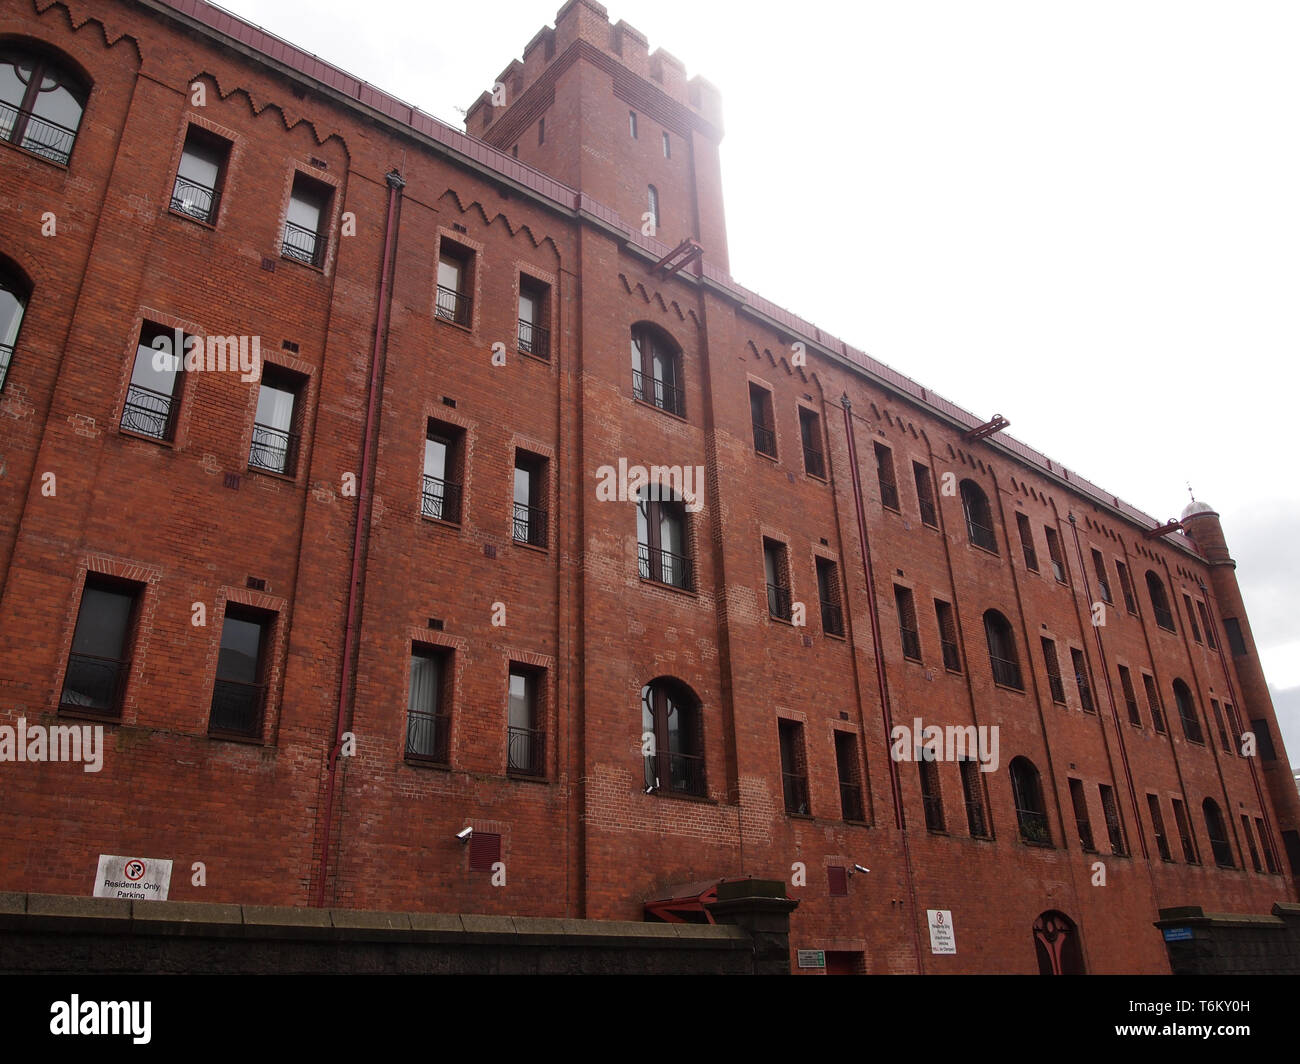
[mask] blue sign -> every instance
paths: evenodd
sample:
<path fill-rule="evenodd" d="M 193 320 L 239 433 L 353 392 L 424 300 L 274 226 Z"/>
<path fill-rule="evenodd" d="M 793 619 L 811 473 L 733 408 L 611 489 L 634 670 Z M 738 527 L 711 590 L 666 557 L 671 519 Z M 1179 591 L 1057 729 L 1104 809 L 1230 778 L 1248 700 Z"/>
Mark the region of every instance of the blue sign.
<path fill-rule="evenodd" d="M 1194 937 L 1192 928 L 1188 927 L 1183 927 L 1179 928 L 1169 928 L 1163 929 L 1163 933 L 1164 941 L 1168 942 L 1192 940 Z"/>

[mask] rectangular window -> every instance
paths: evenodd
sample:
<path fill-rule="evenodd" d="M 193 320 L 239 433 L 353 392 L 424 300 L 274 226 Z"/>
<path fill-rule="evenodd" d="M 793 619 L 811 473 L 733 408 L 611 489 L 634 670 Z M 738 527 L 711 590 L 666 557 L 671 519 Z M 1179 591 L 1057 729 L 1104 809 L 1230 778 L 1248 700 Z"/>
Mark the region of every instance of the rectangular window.
<path fill-rule="evenodd" d="M 935 599 L 934 604 L 938 628 L 940 633 L 942 653 L 945 669 L 955 673 L 960 673 L 962 669 L 954 611 L 952 606 L 946 601 Z"/>
<path fill-rule="evenodd" d="M 187 338 L 177 331 L 146 320 L 142 327 L 122 415 L 121 429 L 164 441 L 173 441 L 178 417 L 184 377 L 183 362 Z"/>
<path fill-rule="evenodd" d="M 937 510 L 935 504 L 932 481 L 929 468 L 921 463 L 913 462 L 914 481 L 916 489 L 921 520 L 924 525 L 934 528 L 938 528 Z"/>
<path fill-rule="evenodd" d="M 685 506 L 681 501 L 651 500 L 644 491 L 638 503 L 638 568 L 640 577 L 686 590 L 694 590 L 692 561 L 687 554 L 688 534 Z"/>
<path fill-rule="evenodd" d="M 671 158 L 671 148 L 670 137 L 668 133 L 664 132 L 662 135 L 662 140 L 663 154 L 666 159 Z"/>
<path fill-rule="evenodd" d="M 799 407 L 800 431 L 806 474 L 825 480 L 825 465 L 819 414 L 804 407 Z"/>
<path fill-rule="evenodd" d="M 1200 864 L 1186 811 L 1184 804 L 1180 799 L 1174 798 L 1172 804 L 1174 812 L 1176 827 L 1178 831 L 1185 860 L 1190 864 Z"/>
<path fill-rule="evenodd" d="M 1086 801 L 1086 797 L 1082 781 L 1071 777 L 1069 781 L 1069 787 L 1080 843 L 1084 852 L 1095 852 L 1095 848 Z"/>
<path fill-rule="evenodd" d="M 542 726 L 542 688 L 545 675 L 544 671 L 511 662 L 509 674 L 508 699 L 508 773 L 529 776 L 544 776 L 544 730 Z"/>
<path fill-rule="evenodd" d="M 665 336 L 642 325 L 634 328 L 631 333 L 631 358 L 633 374 L 633 394 L 635 399 L 652 404 L 679 417 L 684 417 L 684 381 L 680 353 L 675 346 L 669 343 Z"/>
<path fill-rule="evenodd" d="M 1143 673 L 1143 680 L 1145 692 L 1155 731 L 1161 734 L 1165 734 L 1166 730 L 1162 705 L 1154 679 L 1149 675 Z"/>
<path fill-rule="evenodd" d="M 1127 566 L 1122 561 L 1117 561 L 1116 566 L 1127 612 L 1133 615 L 1137 614 L 1136 600 Z"/>
<path fill-rule="evenodd" d="M 1024 513 L 1017 512 L 1016 516 L 1019 535 L 1024 555 L 1026 567 L 1030 572 L 1038 572 L 1039 568 L 1035 549 L 1030 521 Z"/>
<path fill-rule="evenodd" d="M 522 352 L 547 361 L 550 357 L 550 336 L 549 321 L 550 287 L 529 277 L 521 276 L 520 281 L 518 327 L 518 349 Z"/>
<path fill-rule="evenodd" d="M 910 660 L 921 662 L 922 656 L 913 593 L 911 589 L 895 585 L 894 590 L 897 614 L 904 657 Z"/>
<path fill-rule="evenodd" d="M 538 125 L 538 145 L 540 146 L 545 143 L 545 118 L 540 118 Z"/>
<path fill-rule="evenodd" d="M 878 479 L 882 505 L 886 508 L 896 511 L 900 509 L 892 452 L 889 448 L 877 443 L 873 443 L 877 465 Z"/>
<path fill-rule="evenodd" d="M 1062 705 L 1066 704 L 1063 684 L 1059 668 L 1059 659 L 1054 641 L 1042 636 L 1041 642 L 1052 702 Z"/>
<path fill-rule="evenodd" d="M 1121 686 L 1127 709 L 1130 723 L 1141 728 L 1142 722 L 1134 688 L 1132 682 L 1130 670 L 1125 665 L 1117 665 L 1121 682 Z"/>
<path fill-rule="evenodd" d="M 215 224 L 227 162 L 231 148 L 231 143 L 195 125 L 188 129 L 170 203 L 171 210 L 208 224 Z"/>
<path fill-rule="evenodd" d="M 635 111 L 629 110 L 629 128 L 630 136 L 634 139 L 636 139 L 638 135 L 638 117 Z"/>
<path fill-rule="evenodd" d="M 224 619 L 210 717 L 209 734 L 260 738 L 262 733 L 265 686 L 265 659 L 272 622 L 267 613 L 228 603 Z"/>
<path fill-rule="evenodd" d="M 1217 699 L 1211 698 L 1211 705 L 1222 748 L 1225 753 L 1231 755 L 1233 751 L 1230 739 L 1226 728 L 1222 709 Z"/>
<path fill-rule="evenodd" d="M 1201 625 L 1205 633 L 1206 642 L 1211 649 L 1217 650 L 1218 646 L 1213 627 L 1209 617 L 1205 604 L 1197 599 L 1196 606 L 1201 621 Z"/>
<path fill-rule="evenodd" d="M 796 721 L 780 719 L 778 723 L 780 751 L 785 808 L 787 813 L 797 815 L 809 815 L 810 811 L 804 745 L 803 725 Z"/>
<path fill-rule="evenodd" d="M 1246 814 L 1240 814 L 1243 834 L 1247 841 L 1253 868 L 1256 873 L 1262 873 L 1263 869 L 1251 825 L 1250 817 Z"/>
<path fill-rule="evenodd" d="M 1166 835 L 1158 796 L 1154 794 L 1146 794 L 1154 834 L 1160 856 L 1163 860 L 1168 862 L 1172 860 L 1168 839 Z"/>
<path fill-rule="evenodd" d="M 1095 708 L 1085 655 L 1081 650 L 1070 648 L 1072 666 L 1074 671 L 1082 708 L 1086 712 L 1095 712 Z"/>
<path fill-rule="evenodd" d="M 788 622 L 791 618 L 791 597 L 789 581 L 788 552 L 785 544 L 764 537 L 763 544 L 765 575 L 769 615 L 773 618 Z"/>
<path fill-rule="evenodd" d="M 306 389 L 306 377 L 264 362 L 250 450 L 249 467 L 273 472 L 292 477 L 297 474 L 301 437 L 302 397 Z"/>
<path fill-rule="evenodd" d="M 987 820 L 980 777 L 981 773 L 978 760 L 964 758 L 959 761 L 960 772 L 970 835 L 973 838 L 991 838 L 991 833 Z"/>
<path fill-rule="evenodd" d="M 1194 641 L 1198 644 L 1202 643 L 1202 639 L 1196 613 L 1189 595 L 1184 594 L 1183 597 L 1189 624 L 1192 630 Z"/>
<path fill-rule="evenodd" d="M 1050 526 L 1045 526 L 1045 530 L 1050 562 L 1053 574 L 1058 582 L 1063 583 L 1067 582 L 1064 562 L 1058 532 Z"/>
<path fill-rule="evenodd" d="M 131 663 L 129 658 L 140 586 L 94 573 L 87 573 L 60 698 L 60 711 L 119 719 Z"/>
<path fill-rule="evenodd" d="M 1245 656 L 1247 651 L 1241 626 L 1237 618 L 1223 617 L 1223 623 L 1229 646 L 1234 656 Z"/>
<path fill-rule="evenodd" d="M 323 263 L 327 244 L 325 225 L 328 218 L 332 192 L 330 187 L 301 173 L 295 173 L 284 230 L 281 256 L 318 267 Z"/>
<path fill-rule="evenodd" d="M 1251 727 L 1256 739 L 1256 744 L 1259 757 L 1263 762 L 1272 762 L 1277 760 L 1276 750 L 1273 743 L 1269 726 L 1266 718 L 1251 718 Z"/>
<path fill-rule="evenodd" d="M 1264 821 L 1261 817 L 1256 817 L 1255 823 L 1269 874 L 1279 874 L 1279 869 L 1271 840 Z"/>
<path fill-rule="evenodd" d="M 452 653 L 446 649 L 416 644 L 412 647 L 408 709 L 408 723 L 405 753 L 406 758 L 440 764 L 449 764 L 451 713 L 451 699 Z"/>
<path fill-rule="evenodd" d="M 861 774 L 858 756 L 857 738 L 854 734 L 836 730 L 834 734 L 837 774 L 839 786 L 842 816 L 845 821 L 865 822 L 865 810 L 861 782 Z"/>
<path fill-rule="evenodd" d="M 828 559 L 819 557 L 815 560 L 823 631 L 828 635 L 843 636 L 845 632 L 837 567 L 836 563 Z"/>
<path fill-rule="evenodd" d="M 443 237 L 440 242 L 435 309 L 437 318 L 468 328 L 472 322 L 472 304 L 474 253 L 468 248 Z"/>
<path fill-rule="evenodd" d="M 757 384 L 749 383 L 749 389 L 751 416 L 755 448 L 759 453 L 773 458 L 777 456 L 776 441 L 771 393 Z"/>
<path fill-rule="evenodd" d="M 544 548 L 548 545 L 547 522 L 548 462 L 545 457 L 517 449 L 515 459 L 514 482 L 513 541 Z"/>
<path fill-rule="evenodd" d="M 1127 856 L 1127 849 L 1123 826 L 1116 801 L 1113 788 L 1109 785 L 1099 784 L 1099 790 L 1112 853 L 1116 855 Z"/>
<path fill-rule="evenodd" d="M 459 524 L 461 516 L 463 473 L 464 431 L 461 427 L 429 418 L 426 433 L 422 487 L 421 510 L 423 517 Z"/>
<path fill-rule="evenodd" d="M 934 832 L 942 832 L 946 831 L 937 763 L 924 756 L 919 756 L 917 761 L 925 819 L 927 830 Z"/>
<path fill-rule="evenodd" d="M 647 189 L 647 197 L 648 212 L 654 230 L 658 229 L 660 225 L 660 201 L 657 188 L 653 185 L 649 185 Z M 651 235 L 654 235 L 653 230 Z"/>
<path fill-rule="evenodd" d="M 1104 558 L 1100 551 L 1092 549 L 1091 553 L 1095 574 L 1097 579 L 1102 600 L 1108 604 L 1113 604 L 1113 599 Z"/>

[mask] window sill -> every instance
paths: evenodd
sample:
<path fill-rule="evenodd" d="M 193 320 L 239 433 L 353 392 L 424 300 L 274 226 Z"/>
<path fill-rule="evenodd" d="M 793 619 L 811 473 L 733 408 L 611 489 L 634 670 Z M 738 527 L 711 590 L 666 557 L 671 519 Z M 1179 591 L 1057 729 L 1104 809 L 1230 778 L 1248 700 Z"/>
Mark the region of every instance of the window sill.
<path fill-rule="evenodd" d="M 903 657 L 905 661 L 920 665 L 924 665 L 923 659 L 914 657 L 904 654 Z"/>
<path fill-rule="evenodd" d="M 250 464 L 247 467 L 247 472 L 254 473 L 269 477 L 273 479 L 291 484 L 297 484 L 297 475 L 291 475 L 256 466 Z"/>
<path fill-rule="evenodd" d="M 994 682 L 995 689 L 996 688 L 1007 691 L 1011 691 L 1021 695 L 1025 695 L 1025 691 L 1023 687 L 1015 687 L 995 681 Z M 1063 705 L 1066 703 L 1061 703 L 1059 704 Z"/>
<path fill-rule="evenodd" d="M 754 452 L 757 456 L 768 460 L 775 464 L 779 464 L 779 459 L 777 455 L 767 453 L 755 448 Z"/>
<path fill-rule="evenodd" d="M 816 817 L 809 813 L 794 812 L 787 809 L 785 811 L 787 817 L 791 819 L 807 821 L 811 822 L 816 820 Z"/>
<path fill-rule="evenodd" d="M 936 531 L 940 531 L 939 526 L 928 522 L 922 521 L 921 523 L 922 527 L 928 528 Z"/>
<path fill-rule="evenodd" d="M 964 675 L 963 670 L 959 669 L 954 669 L 946 666 L 944 671 L 948 674 L 956 676 Z"/>
<path fill-rule="evenodd" d="M 790 618 L 785 618 L 769 613 L 767 620 L 778 623 L 784 626 L 793 628 L 794 626 Z"/>
<path fill-rule="evenodd" d="M 524 541 L 512 539 L 510 542 L 512 546 L 524 549 L 533 553 L 544 555 L 549 554 L 549 547 L 534 544 Z"/>
<path fill-rule="evenodd" d="M 632 400 L 634 404 L 645 408 L 657 411 L 662 414 L 670 417 L 683 423 L 689 423 L 684 415 L 680 415 L 665 407 L 662 407 L 643 399 L 633 396 Z"/>
<path fill-rule="evenodd" d="M 520 782 L 545 784 L 549 782 L 548 777 L 544 774 L 536 774 L 528 772 L 522 770 L 508 769 L 506 775 L 509 780 Z"/>
<path fill-rule="evenodd" d="M 316 265 L 290 255 L 287 255 L 281 252 L 279 260 L 291 263 L 308 270 L 323 277 L 325 273 L 324 267 Z"/>
<path fill-rule="evenodd" d="M 259 736 L 254 736 L 210 730 L 206 735 L 210 739 L 225 742 L 232 742 L 252 746 L 262 746 L 266 745 L 263 739 Z"/>
<path fill-rule="evenodd" d="M 184 220 L 198 226 L 211 232 L 215 232 L 217 228 L 216 223 L 211 221 L 205 221 L 182 211 L 169 207 L 165 213 L 172 217 Z"/>
<path fill-rule="evenodd" d="M 16 151 L 22 155 L 42 162 L 66 173 L 70 170 L 70 155 L 69 162 L 61 163 L 37 152 L 32 151 L 6 138 L 0 137 L 0 142 L 10 149 Z"/>
<path fill-rule="evenodd" d="M 1037 849 L 1052 850 L 1056 848 L 1052 843 L 1028 840 L 1022 837 L 1020 841 L 1023 845 Z M 1097 852 L 1095 850 L 1086 852 Z"/>
<path fill-rule="evenodd" d="M 435 322 L 457 329 L 466 333 L 472 336 L 474 331 L 472 325 L 461 324 L 453 319 L 442 316 L 435 312 L 434 317 Z"/>
<path fill-rule="evenodd" d="M 139 433 L 128 429 L 122 428 L 119 422 L 119 427 L 118 431 L 119 435 L 127 438 L 134 439 L 155 444 L 172 450 L 176 450 L 176 443 L 174 439 L 166 439 L 143 433 Z"/>
<path fill-rule="evenodd" d="M 403 763 L 409 766 L 421 769 L 427 769 L 445 771 L 451 771 L 451 766 L 449 762 L 407 754 L 403 758 Z"/>
<path fill-rule="evenodd" d="M 674 800 L 713 805 L 718 805 L 719 803 L 705 795 L 695 795 L 684 792 L 674 791 L 662 787 L 655 790 L 646 795 L 642 786 L 641 791 L 646 797 L 663 798 Z"/>
<path fill-rule="evenodd" d="M 804 476 L 808 479 L 815 481 L 824 485 L 829 485 L 829 479 L 824 476 L 819 476 L 810 472 L 805 469 Z"/>
<path fill-rule="evenodd" d="M 901 516 L 901 509 L 886 504 L 882 502 L 881 504 L 882 510 Z"/>
<path fill-rule="evenodd" d="M 445 519 L 432 517 L 425 514 L 421 513 L 421 521 L 436 526 L 443 527 L 460 531 L 462 527 L 461 521 L 453 521 Z"/>
<path fill-rule="evenodd" d="M 823 629 L 823 633 L 824 637 L 836 640 L 842 642 L 847 642 L 847 636 L 842 632 L 830 632 Z"/>
<path fill-rule="evenodd" d="M 665 589 L 674 593 L 692 598 L 698 598 L 698 592 L 694 590 L 680 587 L 663 581 L 657 581 L 647 577 L 637 577 L 643 586 L 648 586 Z"/>
<path fill-rule="evenodd" d="M 122 723 L 120 706 L 117 711 L 111 714 L 107 713 L 100 714 L 83 706 L 60 706 L 56 710 L 59 719 L 71 719 L 91 721 L 98 724 L 107 724 L 118 725 Z"/>
<path fill-rule="evenodd" d="M 542 356 L 516 348 L 516 352 L 519 357 L 526 358 L 549 367 L 552 363 L 549 356 Z"/>
<path fill-rule="evenodd" d="M 990 556 L 1000 559 L 1000 553 L 996 550 L 981 546 L 978 544 L 968 541 L 968 546 Z"/>
<path fill-rule="evenodd" d="M 951 837 L 950 832 L 943 828 L 932 828 L 927 825 L 927 834 L 942 837 Z"/>

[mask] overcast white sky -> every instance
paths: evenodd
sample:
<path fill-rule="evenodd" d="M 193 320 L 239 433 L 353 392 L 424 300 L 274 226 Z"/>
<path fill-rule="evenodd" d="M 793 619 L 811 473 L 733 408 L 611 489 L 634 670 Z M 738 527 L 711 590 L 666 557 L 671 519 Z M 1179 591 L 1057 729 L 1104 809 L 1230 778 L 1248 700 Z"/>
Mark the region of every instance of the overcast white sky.
<path fill-rule="evenodd" d="M 913 0 L 705 5 L 696 0 L 629 0 L 609 6 L 612 21 L 624 19 L 721 89 L 726 123 L 723 169 L 732 274 L 741 282 L 982 416 L 1008 416 L 1012 434 L 1160 519 L 1178 514 L 1187 501 L 1186 482 L 1220 511 L 1293 762 L 1300 760 L 1300 565 L 1293 543 L 1300 524 L 1300 488 L 1287 441 L 1294 431 L 1300 328 L 1300 5 L 1290 2 Z M 561 0 L 500 0 L 474 5 L 397 0 L 315 0 L 226 0 L 223 6 L 460 128 L 465 109 L 559 8 Z"/>

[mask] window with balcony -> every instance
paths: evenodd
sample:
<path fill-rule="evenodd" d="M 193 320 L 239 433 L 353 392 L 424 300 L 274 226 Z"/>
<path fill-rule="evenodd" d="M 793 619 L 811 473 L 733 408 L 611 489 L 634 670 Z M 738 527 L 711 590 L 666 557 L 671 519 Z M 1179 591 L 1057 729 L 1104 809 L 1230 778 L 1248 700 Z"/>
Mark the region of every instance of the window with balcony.
<path fill-rule="evenodd" d="M 923 524 L 932 528 L 938 528 L 938 518 L 930 469 L 921 463 L 913 462 L 914 483 L 917 494 L 920 517 Z"/>
<path fill-rule="evenodd" d="M 176 331 L 146 320 L 142 328 L 121 421 L 121 430 L 169 442 L 174 439 L 182 392 L 185 338 Z"/>
<path fill-rule="evenodd" d="M 1203 733 L 1193 697 L 1189 688 L 1181 679 L 1174 679 L 1173 688 L 1177 707 L 1185 735 L 1188 741 L 1204 745 Z"/>
<path fill-rule="evenodd" d="M 1102 601 L 1108 604 L 1113 604 L 1113 598 L 1104 557 L 1099 550 L 1091 549 L 1091 555 Z"/>
<path fill-rule="evenodd" d="M 940 634 L 942 655 L 945 669 L 954 673 L 960 673 L 962 668 L 955 615 L 952 605 L 944 600 L 934 599 L 934 605 L 938 629 Z"/>
<path fill-rule="evenodd" d="M 809 795 L 804 743 L 804 730 L 801 722 L 779 719 L 778 727 L 784 800 L 786 813 L 803 816 L 810 815 Z"/>
<path fill-rule="evenodd" d="M 87 573 L 60 698 L 60 712 L 119 719 L 131 665 L 130 655 L 141 586 L 94 573 Z"/>
<path fill-rule="evenodd" d="M 1031 761 L 1021 755 L 1012 760 L 1009 770 L 1019 829 L 1022 840 L 1030 844 L 1051 846 L 1051 835 L 1038 771 Z"/>
<path fill-rule="evenodd" d="M 544 548 L 548 545 L 548 515 L 547 510 L 548 488 L 548 462 L 545 457 L 518 449 L 516 453 L 514 475 L 513 540 L 517 542 Z"/>
<path fill-rule="evenodd" d="M 1072 666 L 1080 699 L 1081 707 L 1084 712 L 1095 713 L 1095 707 L 1089 673 L 1085 656 L 1081 650 L 1071 647 L 1070 652 Z"/>
<path fill-rule="evenodd" d="M 913 591 L 908 588 L 895 585 L 894 592 L 897 615 L 904 658 L 918 662 L 923 661 Z"/>
<path fill-rule="evenodd" d="M 638 536 L 638 567 L 641 578 L 686 590 L 694 590 L 693 565 L 687 552 L 688 538 L 687 515 L 684 503 L 676 498 L 663 499 L 664 491 L 657 491 L 649 486 L 641 491 L 637 512 Z"/>
<path fill-rule="evenodd" d="M 249 467 L 292 477 L 297 475 L 301 440 L 302 399 L 306 390 L 306 377 L 270 363 L 264 363 L 250 449 Z"/>
<path fill-rule="evenodd" d="M 816 570 L 818 585 L 818 592 L 823 630 L 828 635 L 843 636 L 845 631 L 837 564 L 829 559 L 816 557 Z"/>
<path fill-rule="evenodd" d="M 1160 734 L 1166 733 L 1162 703 L 1153 677 L 1143 672 L 1144 688 L 1155 731 Z"/>
<path fill-rule="evenodd" d="M 226 167 L 231 147 L 230 142 L 213 134 L 198 126 L 191 126 L 188 130 L 173 189 L 170 205 L 171 210 L 207 224 L 216 224 Z"/>
<path fill-rule="evenodd" d="M 284 229 L 282 244 L 282 256 L 318 268 L 324 263 L 327 243 L 327 223 L 332 193 L 331 187 L 301 173 L 295 173 Z"/>
<path fill-rule="evenodd" d="M 634 398 L 680 417 L 685 417 L 684 388 L 680 348 L 664 333 L 644 323 L 633 327 L 631 335 L 631 353 Z"/>
<path fill-rule="evenodd" d="M 879 489 L 882 507 L 898 512 L 900 508 L 899 494 L 896 481 L 892 451 L 887 447 L 875 441 L 873 445 L 876 462 Z"/>
<path fill-rule="evenodd" d="M 51 55 L 7 46 L 0 53 L 0 138 L 57 164 L 67 166 L 76 139 L 90 86 L 65 63 Z"/>
<path fill-rule="evenodd" d="M 1179 835 L 1185 861 L 1190 864 L 1200 864 L 1199 858 L 1190 826 L 1190 822 L 1184 804 L 1180 799 L 1174 798 L 1172 802 L 1176 825 Z"/>
<path fill-rule="evenodd" d="M 761 386 L 751 382 L 749 388 L 751 417 L 755 450 L 759 453 L 772 458 L 777 458 L 777 452 L 772 397 L 770 392 Z"/>
<path fill-rule="evenodd" d="M 1023 685 L 1014 635 L 1010 624 L 1002 614 L 995 610 L 987 610 L 983 617 L 992 673 L 995 683 L 1018 690 L 1023 690 Z"/>
<path fill-rule="evenodd" d="M 469 328 L 473 320 L 473 280 L 474 252 L 467 247 L 457 244 L 444 236 L 440 241 L 435 308 L 436 318 Z"/>
<path fill-rule="evenodd" d="M 650 751 L 645 758 L 645 781 L 647 790 L 703 797 L 707 794 L 701 712 L 698 700 L 687 686 L 674 679 L 661 677 L 642 688 L 642 717 L 643 739 L 651 738 Z"/>
<path fill-rule="evenodd" d="M 545 775 L 545 736 L 542 700 L 545 676 L 544 670 L 511 662 L 509 673 L 508 690 L 507 768 L 510 774 L 537 777 Z"/>
<path fill-rule="evenodd" d="M 789 576 L 788 551 L 785 544 L 764 537 L 763 545 L 766 591 L 770 617 L 787 622 L 791 620 L 791 596 Z"/>
<path fill-rule="evenodd" d="M 1156 622 L 1158 626 L 1171 632 L 1176 632 L 1173 615 L 1163 582 L 1154 571 L 1148 570 L 1146 574 L 1146 581 Z"/>
<path fill-rule="evenodd" d="M 0 390 L 4 387 L 30 294 L 30 287 L 18 270 L 0 259 Z"/>
<path fill-rule="evenodd" d="M 1039 571 L 1038 561 L 1033 539 L 1031 524 L 1027 516 L 1021 512 L 1017 512 L 1016 516 L 1018 531 L 1027 570 L 1035 573 Z"/>
<path fill-rule="evenodd" d="M 1123 561 L 1116 561 L 1116 567 L 1126 609 L 1129 614 L 1137 615 L 1137 604 L 1128 568 Z"/>
<path fill-rule="evenodd" d="M 520 282 L 518 326 L 518 349 L 522 352 L 547 361 L 550 357 L 550 336 L 549 321 L 550 287 L 523 275 Z"/>
<path fill-rule="evenodd" d="M 415 644 L 412 648 L 410 666 L 407 728 L 405 748 L 405 759 L 445 765 L 450 761 L 452 651 L 446 648 Z"/>
<path fill-rule="evenodd" d="M 847 821 L 865 822 L 865 807 L 862 788 L 857 739 L 853 733 L 835 730 L 834 739 L 842 818 Z"/>
<path fill-rule="evenodd" d="M 1123 696 L 1126 704 L 1129 719 L 1131 724 L 1138 727 L 1142 727 L 1142 722 L 1130 671 L 1127 667 L 1121 664 L 1117 666 L 1120 678 Z"/>
<path fill-rule="evenodd" d="M 993 837 L 987 816 L 983 793 L 980 764 L 975 758 L 963 758 L 958 761 L 968 824 L 968 830 L 971 837 L 985 839 Z"/>
<path fill-rule="evenodd" d="M 1183 596 L 1189 625 L 1190 625 L 1194 641 L 1198 644 L 1202 644 L 1202 639 L 1200 630 L 1193 605 L 1189 595 L 1185 594 Z"/>
<path fill-rule="evenodd" d="M 1127 845 L 1122 821 L 1113 787 L 1105 784 L 1099 784 L 1099 792 L 1112 854 L 1122 856 L 1128 856 Z"/>
<path fill-rule="evenodd" d="M 421 500 L 421 513 L 426 518 L 457 524 L 461 519 L 463 479 L 464 431 L 461 427 L 429 418 L 426 431 Z"/>
<path fill-rule="evenodd" d="M 1049 555 L 1049 559 L 1054 577 L 1060 583 L 1067 583 L 1065 564 L 1061 548 L 1059 535 L 1056 529 L 1050 526 L 1044 526 Z"/>
<path fill-rule="evenodd" d="M 1084 853 L 1092 853 L 1096 851 L 1083 782 L 1076 778 L 1070 777 L 1068 781 L 1071 800 L 1079 842 Z"/>
<path fill-rule="evenodd" d="M 1046 671 L 1048 678 L 1050 695 L 1053 702 L 1062 705 L 1066 704 L 1064 689 L 1059 667 L 1059 660 L 1055 642 L 1051 639 L 1040 636 Z"/>
<path fill-rule="evenodd" d="M 966 479 L 961 482 L 960 491 L 970 544 L 997 554 L 997 544 L 992 511 L 986 494 L 983 489 L 972 480 Z"/>
<path fill-rule="evenodd" d="M 1146 796 L 1153 832 L 1161 859 L 1167 862 L 1172 862 L 1171 850 L 1164 825 L 1159 799 L 1157 795 L 1148 793 Z"/>
<path fill-rule="evenodd" d="M 917 763 L 925 822 L 928 831 L 941 833 L 946 831 L 945 821 L 937 763 L 928 756 L 932 751 L 918 751 Z"/>
<path fill-rule="evenodd" d="M 265 664 L 272 618 L 264 612 L 229 603 L 226 608 L 209 721 L 209 733 L 213 735 L 250 738 L 261 738 L 265 698 Z"/>
<path fill-rule="evenodd" d="M 800 433 L 806 474 L 824 480 L 826 476 L 826 469 L 823 451 L 823 442 L 819 414 L 804 407 L 799 407 Z"/>
<path fill-rule="evenodd" d="M 1212 798 L 1205 798 L 1202 807 L 1207 830 L 1216 864 L 1224 868 L 1236 868 L 1225 822 L 1217 803 Z"/>

